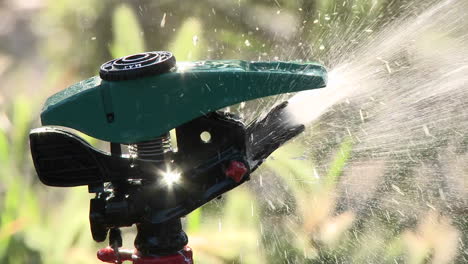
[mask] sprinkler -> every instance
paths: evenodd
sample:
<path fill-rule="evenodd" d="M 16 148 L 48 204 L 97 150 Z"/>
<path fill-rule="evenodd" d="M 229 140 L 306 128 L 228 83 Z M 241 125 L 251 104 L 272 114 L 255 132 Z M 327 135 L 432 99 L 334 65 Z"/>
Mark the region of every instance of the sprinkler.
<path fill-rule="evenodd" d="M 202 205 L 249 180 L 251 175 L 274 150 L 303 131 L 305 126 L 288 123 L 285 116 L 286 101 L 273 108 L 268 114 L 246 126 L 238 116 L 220 109 L 249 100 L 274 95 L 324 87 L 326 83 L 326 71 L 322 65 L 312 63 L 268 62 L 251 62 L 239 60 L 219 60 L 177 63 L 171 52 L 156 51 L 132 55 L 109 61 L 101 66 L 99 75 L 78 83 L 48 98 L 41 113 L 42 127 L 30 131 L 30 144 L 32 156 L 39 179 L 46 185 L 61 187 L 85 186 L 96 196 L 90 200 L 90 226 L 93 239 L 99 243 L 109 238 L 109 247 L 99 250 L 98 257 L 102 262 L 119 263 L 129 260 L 136 264 L 193 263 L 191 249 L 187 246 L 188 238 L 181 226 L 181 218 Z M 123 250 L 120 228 L 134 225 L 138 228 L 133 250 Z M 99 150 L 74 133 L 71 128 L 110 144 L 110 153 Z M 170 143 L 177 142 L 177 148 Z"/>

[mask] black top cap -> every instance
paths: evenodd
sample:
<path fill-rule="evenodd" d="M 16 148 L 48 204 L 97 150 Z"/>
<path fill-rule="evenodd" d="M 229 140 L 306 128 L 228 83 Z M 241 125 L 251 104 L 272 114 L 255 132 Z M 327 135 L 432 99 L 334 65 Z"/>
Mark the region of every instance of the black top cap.
<path fill-rule="evenodd" d="M 99 75 L 103 80 L 112 81 L 117 81 L 130 80 L 153 75 L 169 72 L 176 64 L 176 60 L 172 53 L 165 51 L 151 51 L 127 56 L 109 61 L 101 65 Z"/>

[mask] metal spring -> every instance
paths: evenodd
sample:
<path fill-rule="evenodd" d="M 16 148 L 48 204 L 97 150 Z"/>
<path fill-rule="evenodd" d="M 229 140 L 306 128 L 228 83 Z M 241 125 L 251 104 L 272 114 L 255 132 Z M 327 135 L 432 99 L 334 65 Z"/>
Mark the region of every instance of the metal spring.
<path fill-rule="evenodd" d="M 139 142 L 135 144 L 128 145 L 129 154 L 138 158 L 138 159 L 150 161 L 160 162 L 164 161 L 165 155 L 168 151 L 171 151 L 171 146 L 170 137 L 169 133 L 163 135 L 152 140 Z"/>

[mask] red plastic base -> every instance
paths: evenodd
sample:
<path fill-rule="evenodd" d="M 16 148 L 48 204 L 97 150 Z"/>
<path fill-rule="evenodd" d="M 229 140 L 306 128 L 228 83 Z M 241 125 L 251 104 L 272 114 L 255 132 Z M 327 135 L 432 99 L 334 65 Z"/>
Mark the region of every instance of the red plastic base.
<path fill-rule="evenodd" d="M 186 246 L 176 254 L 172 255 L 164 256 L 140 256 L 136 250 L 125 250 L 119 249 L 117 253 L 110 247 L 105 248 L 98 250 L 97 255 L 98 259 L 104 262 L 111 263 L 121 263 L 124 261 L 131 261 L 135 264 L 193 264 L 193 255 L 192 251 L 190 247 Z"/>

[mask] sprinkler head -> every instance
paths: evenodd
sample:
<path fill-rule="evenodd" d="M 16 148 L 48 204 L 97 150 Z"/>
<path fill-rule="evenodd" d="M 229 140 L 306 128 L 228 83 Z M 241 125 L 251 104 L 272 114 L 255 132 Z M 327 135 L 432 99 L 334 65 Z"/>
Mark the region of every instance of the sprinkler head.
<path fill-rule="evenodd" d="M 108 81 L 119 81 L 130 80 L 152 75 L 156 75 L 169 72 L 173 68 L 176 66 L 176 60 L 172 53 L 165 51 L 152 51 L 154 52 L 149 52 L 131 55 L 116 59 L 111 60 L 101 65 L 99 73 L 101 79 Z"/>
<path fill-rule="evenodd" d="M 132 55 L 109 61 L 101 66 L 100 77 L 93 77 L 78 83 L 52 96 L 46 101 L 41 115 L 42 127 L 32 130 L 30 134 L 30 146 L 35 167 L 40 180 L 48 186 L 69 187 L 87 185 L 90 192 L 97 195 L 91 200 L 90 217 L 91 229 L 94 240 L 103 242 L 111 229 L 111 246 L 120 245 L 117 228 L 137 224 L 138 234 L 135 244 L 139 252 L 145 255 L 169 253 L 183 249 L 188 240 L 180 225 L 180 218 L 213 199 L 247 181 L 254 170 L 278 147 L 304 130 L 304 126 L 289 123 L 284 110 L 287 102 L 278 105 L 262 118 L 246 126 L 238 116 L 219 109 L 245 101 L 267 96 L 324 87 L 326 83 L 326 72 L 323 66 L 313 63 L 271 62 L 252 62 L 237 60 L 226 60 L 177 63 L 174 56 L 168 52 L 157 51 Z M 95 148 L 67 128 L 72 128 L 88 135 L 110 143 L 112 152 L 108 153 Z M 169 135 L 171 129 L 175 130 L 177 150 L 171 148 Z M 121 146 L 129 145 L 129 154 L 122 154 Z"/>

